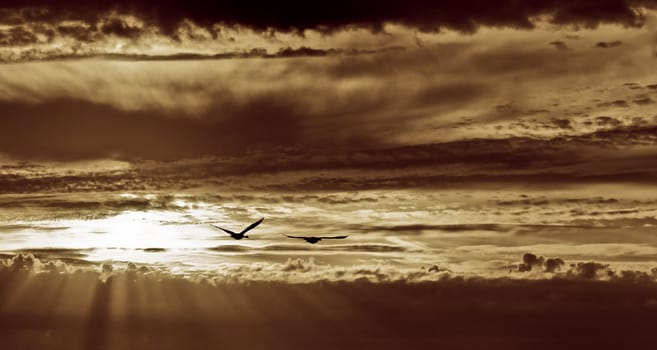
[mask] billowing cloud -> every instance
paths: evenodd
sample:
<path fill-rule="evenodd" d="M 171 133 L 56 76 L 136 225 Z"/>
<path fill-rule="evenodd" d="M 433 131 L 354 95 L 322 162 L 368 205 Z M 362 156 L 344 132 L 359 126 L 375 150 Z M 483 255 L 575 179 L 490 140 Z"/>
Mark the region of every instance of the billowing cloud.
<path fill-rule="evenodd" d="M 34 345 L 44 349 L 78 340 L 88 347 L 120 348 L 125 343 L 139 342 L 140 349 L 160 348 L 162 343 L 200 349 L 213 344 L 261 348 L 264 339 L 268 348 L 281 343 L 283 339 L 294 339 L 293 348 L 305 348 L 330 335 L 331 343 L 347 349 L 361 348 L 364 340 L 381 344 L 381 348 L 397 349 L 399 341 L 412 346 L 443 346 L 463 342 L 463 337 L 473 338 L 467 343 L 478 348 L 490 347 L 491 340 L 503 347 L 513 346 L 520 337 L 535 339 L 540 350 L 552 348 L 550 341 L 557 333 L 564 344 L 579 344 L 583 336 L 589 345 L 630 344 L 642 345 L 653 340 L 651 309 L 654 305 L 654 280 L 632 278 L 606 281 L 573 278 L 528 280 L 504 278 L 495 279 L 450 277 L 425 282 L 389 281 L 386 269 L 356 268 L 344 272 L 362 277 L 346 282 L 322 281 L 290 284 L 267 281 L 241 283 L 171 275 L 157 269 L 131 264 L 121 266 L 103 265 L 78 269 L 58 262 L 44 262 L 29 256 L 17 256 L 3 261 L 0 267 L 0 281 L 0 293 L 6 301 L 0 314 L 5 343 L 9 345 Z M 278 266 L 278 273 L 284 277 L 316 273 L 321 267 L 311 261 L 291 260 Z M 244 269 L 234 268 L 231 273 L 244 278 L 250 274 L 272 272 L 266 267 L 252 266 Z M 632 337 L 617 333 L 617 321 L 629 327 Z M 448 275 L 428 269 L 419 274 Z M 60 285 L 59 293 L 43 293 L 54 290 Z M 500 314 L 507 315 L 501 323 Z M 286 342 L 281 348 L 291 348 Z M 105 331 L 112 328 L 111 336 Z"/>
<path fill-rule="evenodd" d="M 274 5 L 260 4 L 206 4 L 184 1 L 168 1 L 164 4 L 150 1 L 136 3 L 122 0 L 93 5 L 75 0 L 60 2 L 54 7 L 49 1 L 33 0 L 28 2 L 12 1 L 0 7 L 0 61 L 8 62 L 98 57 L 125 59 L 188 59 L 192 57 L 204 58 L 313 56 L 345 52 L 369 52 L 391 47 L 424 45 L 426 36 L 444 32 L 473 33 L 490 28 L 507 28 L 527 30 L 549 27 L 573 30 L 596 28 L 600 25 L 619 25 L 625 28 L 639 28 L 649 21 L 649 13 L 656 5 L 650 0 L 614 0 L 605 2 L 581 1 L 576 4 L 560 0 L 537 1 L 527 4 L 514 1 L 498 1 L 494 4 L 483 4 L 477 1 L 431 4 L 420 1 L 409 3 L 384 2 L 332 3 L 323 2 L 310 5 L 300 1 L 290 1 Z M 404 32 L 402 41 L 396 38 L 401 27 Z M 559 40 L 549 40 L 556 43 L 566 44 Z"/>
<path fill-rule="evenodd" d="M 499 1 L 494 4 L 484 4 L 474 1 L 467 1 L 430 4 L 420 1 L 401 3 L 390 2 L 376 3 L 366 1 L 355 4 L 344 2 L 339 4 L 324 2 L 311 4 L 300 1 L 286 1 L 277 5 L 246 2 L 237 4 L 229 3 L 208 4 L 194 1 L 171 1 L 164 3 L 149 1 L 134 2 L 115 0 L 100 4 L 91 4 L 74 0 L 61 1 L 55 8 L 47 1 L 34 0 L 30 1 L 11 1 L 3 3 L 4 20 L 10 22 L 19 19 L 38 21 L 52 19 L 85 20 L 90 21 L 112 11 L 140 15 L 161 27 L 164 32 L 173 32 L 182 20 L 191 20 L 201 25 L 209 26 L 216 23 L 238 24 L 263 30 L 270 28 L 281 30 L 323 29 L 328 31 L 347 26 L 361 26 L 377 29 L 387 22 L 399 23 L 425 30 L 434 30 L 442 27 L 474 32 L 478 26 L 505 26 L 521 28 L 531 28 L 535 17 L 547 16 L 552 23 L 594 26 L 600 23 L 617 23 L 629 26 L 641 25 L 643 18 L 641 9 L 654 6 L 653 1 L 608 1 L 601 3 L 594 1 L 581 1 L 576 4 L 566 1 L 555 0 L 520 3 L 513 1 Z M 129 35 L 130 24 L 110 22 L 101 24 L 100 29 L 121 35 Z"/>
<path fill-rule="evenodd" d="M 522 263 L 518 264 L 517 270 L 520 272 L 526 272 L 538 269 L 547 273 L 553 273 L 558 271 L 566 263 L 560 258 L 545 258 L 541 256 L 537 256 L 531 253 L 525 253 L 522 257 Z"/>

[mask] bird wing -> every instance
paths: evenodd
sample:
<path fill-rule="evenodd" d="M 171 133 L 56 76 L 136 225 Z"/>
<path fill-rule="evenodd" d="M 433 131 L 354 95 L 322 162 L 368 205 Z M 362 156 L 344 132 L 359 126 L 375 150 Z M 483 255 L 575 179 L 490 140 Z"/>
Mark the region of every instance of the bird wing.
<path fill-rule="evenodd" d="M 348 237 L 348 235 L 345 235 L 341 236 L 321 236 L 317 238 L 326 239 L 343 239 Z"/>
<path fill-rule="evenodd" d="M 238 234 L 230 230 L 226 229 L 223 228 L 213 224 L 210 225 L 218 229 L 222 230 L 227 233 L 231 235 L 233 235 Z"/>
<path fill-rule="evenodd" d="M 246 228 L 241 232 L 241 234 L 245 234 L 245 233 L 259 225 L 264 219 L 265 218 L 261 218 L 261 219 L 253 223 Z"/>
<path fill-rule="evenodd" d="M 294 236 L 285 234 L 285 236 L 289 237 L 290 238 L 302 239 L 306 239 L 310 237 L 300 236 Z"/>

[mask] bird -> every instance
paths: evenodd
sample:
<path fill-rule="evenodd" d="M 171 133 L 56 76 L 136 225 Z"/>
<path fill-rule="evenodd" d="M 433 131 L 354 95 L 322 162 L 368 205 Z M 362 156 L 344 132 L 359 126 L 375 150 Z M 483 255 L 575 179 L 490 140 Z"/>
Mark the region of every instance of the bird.
<path fill-rule="evenodd" d="M 323 239 L 344 239 L 348 237 L 347 235 L 341 236 L 294 236 L 285 234 L 285 236 L 286 236 L 290 238 L 302 239 L 311 244 L 313 244 L 317 243 Z"/>
<path fill-rule="evenodd" d="M 260 224 L 264 219 L 265 218 L 261 218 L 261 219 L 253 223 L 240 232 L 238 233 L 232 231 L 218 226 L 213 224 L 210 225 L 225 232 L 229 234 L 233 239 L 240 240 L 244 238 L 250 238 L 246 234 L 248 231 L 254 228 Z"/>

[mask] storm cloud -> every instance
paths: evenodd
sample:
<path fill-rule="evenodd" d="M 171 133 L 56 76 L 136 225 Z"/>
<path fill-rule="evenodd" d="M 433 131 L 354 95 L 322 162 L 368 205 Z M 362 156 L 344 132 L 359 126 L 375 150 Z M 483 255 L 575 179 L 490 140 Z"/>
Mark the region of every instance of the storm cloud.
<path fill-rule="evenodd" d="M 352 25 L 377 29 L 387 22 L 399 23 L 425 30 L 434 30 L 442 27 L 472 32 L 479 26 L 501 26 L 521 28 L 533 28 L 533 19 L 542 15 L 549 16 L 551 22 L 557 24 L 574 24 L 592 26 L 602 23 L 617 23 L 628 26 L 641 25 L 643 17 L 639 9 L 655 6 L 654 2 L 649 0 L 629 1 L 614 0 L 601 2 L 595 1 L 581 1 L 574 4 L 568 1 L 554 0 L 537 1 L 529 3 L 513 1 L 482 2 L 469 1 L 430 3 L 415 1 L 401 3 L 392 1 L 378 2 L 365 1 L 356 3 L 342 1 L 309 3 L 302 1 L 291 0 L 270 4 L 249 1 L 237 3 L 224 2 L 211 4 L 201 1 L 141 1 L 137 3 L 129 1 L 115 0 L 97 4 L 72 0 L 58 2 L 57 6 L 50 6 L 51 2 L 41 0 L 19 1 L 10 0 L 3 3 L 2 7 L 5 11 L 4 20 L 11 23 L 19 18 L 37 21 L 47 19 L 90 20 L 110 11 L 140 15 L 157 24 L 166 32 L 171 32 L 176 25 L 183 20 L 188 19 L 203 25 L 218 23 L 237 24 L 264 30 L 271 28 L 278 30 L 324 29 L 328 31 Z M 124 36 L 132 35 L 129 24 L 111 21 L 101 25 L 101 31 L 109 32 Z"/>

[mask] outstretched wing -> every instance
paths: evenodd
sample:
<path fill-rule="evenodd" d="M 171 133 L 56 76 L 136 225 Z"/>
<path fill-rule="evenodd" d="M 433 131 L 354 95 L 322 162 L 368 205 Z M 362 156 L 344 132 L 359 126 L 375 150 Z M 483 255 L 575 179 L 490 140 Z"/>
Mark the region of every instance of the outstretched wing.
<path fill-rule="evenodd" d="M 326 239 L 344 239 L 348 237 L 348 235 L 343 235 L 345 236 L 321 236 L 317 238 Z"/>
<path fill-rule="evenodd" d="M 223 228 L 213 224 L 210 225 L 225 232 L 231 235 L 235 235 L 236 233 L 230 230 L 226 229 Z"/>
<path fill-rule="evenodd" d="M 265 218 L 261 218 L 261 219 L 253 223 L 246 228 L 241 232 L 241 234 L 245 234 L 245 233 L 259 225 L 264 219 Z"/>
<path fill-rule="evenodd" d="M 310 237 L 300 236 L 294 236 L 285 234 L 286 237 L 300 239 L 306 239 Z"/>

